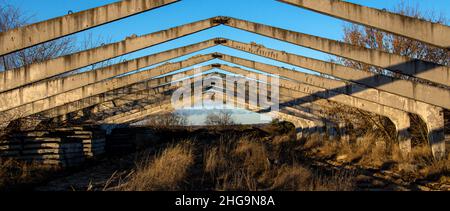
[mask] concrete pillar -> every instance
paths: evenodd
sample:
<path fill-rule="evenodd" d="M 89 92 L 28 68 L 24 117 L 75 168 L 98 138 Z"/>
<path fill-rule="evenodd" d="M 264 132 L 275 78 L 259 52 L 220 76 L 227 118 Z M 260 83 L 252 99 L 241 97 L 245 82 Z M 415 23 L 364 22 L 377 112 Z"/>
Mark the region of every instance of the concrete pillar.
<path fill-rule="evenodd" d="M 445 131 L 444 132 L 445 125 L 444 114 L 443 109 L 431 107 L 424 103 L 419 103 L 418 108 L 419 116 L 423 119 L 427 126 L 429 143 L 431 147 L 433 155 L 436 159 L 441 159 L 445 158 L 446 154 Z"/>
<path fill-rule="evenodd" d="M 299 139 L 306 138 L 307 134 L 307 131 L 306 130 L 308 127 L 307 123 L 304 120 L 300 119 L 298 120 L 301 126 L 300 131 L 297 132 L 297 138 Z"/>
<path fill-rule="evenodd" d="M 411 135 L 409 131 L 410 125 L 410 118 L 408 114 L 409 113 L 404 112 L 402 113 L 391 113 L 388 117 L 393 123 L 395 125 L 399 143 L 399 147 L 402 153 L 402 154 L 407 155 L 411 152 Z"/>
<path fill-rule="evenodd" d="M 339 125 L 339 133 L 341 141 L 346 142 L 348 143 L 350 140 L 350 136 L 347 130 L 347 125 L 345 124 L 347 123 L 341 122 L 337 125 Z"/>
<path fill-rule="evenodd" d="M 326 121 L 327 135 L 328 135 L 330 140 L 333 140 L 337 138 L 338 134 L 338 130 L 336 124 L 332 122 L 328 121 Z"/>

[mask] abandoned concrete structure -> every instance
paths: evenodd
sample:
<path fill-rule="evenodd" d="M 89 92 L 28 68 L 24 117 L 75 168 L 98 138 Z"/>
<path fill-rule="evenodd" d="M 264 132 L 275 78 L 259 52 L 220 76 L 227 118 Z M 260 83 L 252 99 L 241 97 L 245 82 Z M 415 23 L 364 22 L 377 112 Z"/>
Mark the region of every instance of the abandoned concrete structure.
<path fill-rule="evenodd" d="M 204 73 L 217 69 L 245 77 L 249 74 L 280 75 L 280 111 L 266 111 L 260 107 L 253 107 L 246 102 L 248 95 L 241 99 L 232 97 L 232 102 L 252 111 L 262 112 L 293 123 L 297 130 L 299 138 L 318 133 L 332 137 L 346 137 L 346 123 L 331 120 L 322 110 L 333 102 L 387 117 L 395 126 L 401 149 L 407 154 L 411 149 L 411 136 L 408 130 L 411 125 L 409 114 L 416 114 L 424 121 L 428 130 L 428 139 L 434 156 L 437 160 L 446 156 L 446 138 L 444 110 L 450 108 L 450 67 L 369 48 L 361 47 L 338 41 L 229 17 L 218 16 L 137 37 L 128 37 L 124 40 L 22 67 L 0 72 L 0 122 L 3 129 L 23 119 L 32 118 L 36 125 L 50 131 L 62 127 L 69 121 L 74 132 L 60 139 L 53 137 L 46 144 L 44 136 L 26 134 L 20 137 L 25 140 L 35 140 L 38 145 L 34 146 L 35 152 L 28 158 L 61 157 L 58 143 L 62 143 L 61 139 L 79 140 L 81 144 L 66 145 L 75 153 L 94 154 L 90 150 L 103 151 L 104 139 L 82 131 L 82 127 L 98 127 L 102 125 L 129 125 L 155 114 L 165 113 L 173 111 L 170 96 L 179 86 L 170 83 L 181 70 L 210 61 L 219 60 L 248 68 L 254 71 L 223 64 L 206 65 L 201 68 Z M 160 7 L 177 2 L 179 0 L 124 0 L 119 2 L 0 33 L 0 56 L 4 55 Z M 319 60 L 268 48 L 256 43 L 245 43 L 224 38 L 218 38 L 154 54 L 76 74 L 60 75 L 100 62 L 115 58 L 214 27 L 224 25 L 380 68 L 420 80 L 401 79 L 356 69 L 332 62 Z M 450 27 L 337 0 L 277 0 L 279 1 L 430 44 L 448 50 L 450 46 Z M 218 45 L 238 50 L 313 71 L 322 75 L 314 75 L 220 53 L 199 55 L 177 62 L 167 62 Z M 21 154 L 17 142 L 1 141 L 0 156 Z M 231 89 L 213 86 L 202 94 L 214 93 L 227 93 Z M 182 71 L 186 77 L 195 75 L 194 68 Z M 56 146 L 50 155 L 39 147 Z M 78 163 L 80 156 L 69 154 L 68 158 L 78 158 L 73 161 Z M 87 134 L 84 140 L 82 134 Z M 153 68 L 139 71 L 148 67 Z"/>

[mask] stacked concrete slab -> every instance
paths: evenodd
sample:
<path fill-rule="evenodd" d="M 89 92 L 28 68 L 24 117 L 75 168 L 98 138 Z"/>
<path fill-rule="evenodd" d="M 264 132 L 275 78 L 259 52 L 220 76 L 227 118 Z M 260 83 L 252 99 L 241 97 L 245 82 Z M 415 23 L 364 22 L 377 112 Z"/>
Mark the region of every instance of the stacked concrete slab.
<path fill-rule="evenodd" d="M 0 157 L 7 158 L 14 158 L 21 161 L 32 162 L 48 165 L 54 165 L 64 167 L 71 167 L 80 165 L 88 158 L 101 155 L 105 153 L 105 135 L 99 130 L 90 131 L 80 127 L 75 127 L 71 128 L 63 128 L 44 131 L 32 131 L 16 133 L 11 135 L 0 142 Z"/>
<path fill-rule="evenodd" d="M 124 154 L 138 150 L 142 149 L 159 141 L 159 138 L 155 135 L 154 131 L 148 128 L 117 128 L 112 131 L 111 135 L 108 136 L 107 141 L 106 150 L 108 154 Z"/>

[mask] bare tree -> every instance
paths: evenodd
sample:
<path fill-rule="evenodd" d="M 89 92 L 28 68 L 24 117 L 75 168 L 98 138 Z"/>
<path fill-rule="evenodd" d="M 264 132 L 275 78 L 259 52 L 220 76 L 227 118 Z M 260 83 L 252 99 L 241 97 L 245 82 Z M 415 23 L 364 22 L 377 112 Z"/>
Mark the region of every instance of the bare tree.
<path fill-rule="evenodd" d="M 67 37 L 48 42 L 32 47 L 13 53 L 0 57 L 0 71 L 3 71 L 16 68 L 34 63 L 37 63 L 73 52 L 75 49 L 74 38 Z M 0 7 L 0 32 L 6 31 L 27 25 L 32 18 L 32 16 L 28 16 L 22 11 L 20 9 L 9 4 L 2 0 Z"/>
<path fill-rule="evenodd" d="M 344 26 L 344 36 L 343 40 L 348 43 L 373 49 L 380 50 L 409 57 L 414 59 L 418 59 L 448 66 L 450 63 L 450 55 L 448 50 L 435 47 L 422 42 L 399 36 L 368 27 L 362 26 L 355 24 L 351 24 Z M 402 2 L 392 11 L 396 13 L 442 24 L 446 24 L 448 21 L 443 14 L 437 15 L 433 12 L 427 12 L 426 14 L 420 10 L 418 6 L 411 6 Z M 387 75 L 394 77 L 419 81 L 419 79 L 414 79 L 379 68 L 345 59 L 337 59 L 347 66 L 354 67 L 360 69 Z"/>
<path fill-rule="evenodd" d="M 86 34 L 81 42 L 81 47 L 80 51 L 83 50 L 90 49 L 102 46 L 106 44 L 111 42 L 112 38 L 111 37 L 97 36 L 94 37 L 93 33 L 89 33 L 87 34 Z M 93 64 L 86 69 L 90 70 L 93 70 L 99 68 L 100 68 L 111 65 L 112 64 L 112 60 L 109 60 L 101 62 L 94 64 Z M 119 60 L 121 59 L 120 57 Z"/>
<path fill-rule="evenodd" d="M 142 125 L 154 128 L 161 129 L 166 129 L 174 127 L 181 127 L 186 126 L 188 125 L 186 116 L 175 112 L 171 113 L 164 114 L 158 115 L 157 115 L 150 117 L 144 121 L 139 125 Z"/>
<path fill-rule="evenodd" d="M 355 24 L 344 25 L 344 34 L 343 41 L 355 45 L 378 50 L 422 60 L 448 66 L 450 63 L 450 54 L 448 50 L 435 47 L 422 42 L 399 36 L 368 27 Z M 374 128 L 382 132 L 383 136 L 392 140 L 394 138 L 392 135 L 395 131 L 387 119 L 380 116 L 361 111 L 357 109 L 339 107 L 330 112 L 341 117 L 341 118 L 346 119 L 354 125 L 361 126 L 362 131 L 373 131 Z M 393 12 L 425 20 L 447 25 L 448 21 L 444 15 L 437 15 L 433 12 L 422 12 L 418 6 L 407 5 L 405 2 L 401 2 L 398 6 L 393 9 Z M 346 66 L 352 67 L 396 78 L 408 80 L 412 80 L 417 82 L 430 84 L 430 82 L 396 73 L 380 68 L 375 67 L 365 64 L 342 58 L 336 59 Z M 427 130 L 425 124 L 418 115 L 411 115 L 412 126 L 411 131 L 415 143 L 423 142 L 427 140 Z"/>
<path fill-rule="evenodd" d="M 233 119 L 232 114 L 230 111 L 223 110 L 219 112 L 219 114 L 214 113 L 212 112 L 207 115 L 205 123 L 206 125 L 217 126 L 229 126 L 234 125 L 236 124 Z"/>

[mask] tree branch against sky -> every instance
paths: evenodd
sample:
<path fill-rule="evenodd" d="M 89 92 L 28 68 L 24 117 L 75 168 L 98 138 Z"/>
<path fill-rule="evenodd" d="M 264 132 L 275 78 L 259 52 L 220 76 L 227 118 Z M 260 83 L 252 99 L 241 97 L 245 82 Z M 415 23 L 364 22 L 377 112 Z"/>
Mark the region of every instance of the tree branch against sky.
<path fill-rule="evenodd" d="M 343 41 L 348 43 L 373 49 L 377 49 L 391 53 L 409 57 L 414 59 L 418 59 L 449 66 L 450 62 L 450 54 L 448 50 L 438 48 L 418 41 L 384 32 L 376 29 L 355 24 L 346 24 L 343 30 L 344 34 Z M 448 24 L 448 20 L 444 14 L 437 15 L 437 13 L 433 11 L 426 11 L 421 9 L 419 5 L 412 6 L 404 1 L 403 1 L 391 10 L 393 12 L 421 19 L 442 24 Z M 404 77 L 379 68 L 345 59 L 339 59 L 344 65 L 383 74 L 404 78 Z"/>
<path fill-rule="evenodd" d="M 1 57 L 0 58 L 0 71 L 2 71 L 16 68 L 34 63 L 37 63 L 63 55 L 67 54 L 74 51 L 75 47 L 73 38 L 67 37 L 48 42 L 23 50 Z M 33 16 L 28 15 L 19 8 L 7 3 L 5 1 L 1 1 L 0 8 L 0 32 L 7 31 L 16 28 L 24 26 L 30 23 Z"/>

